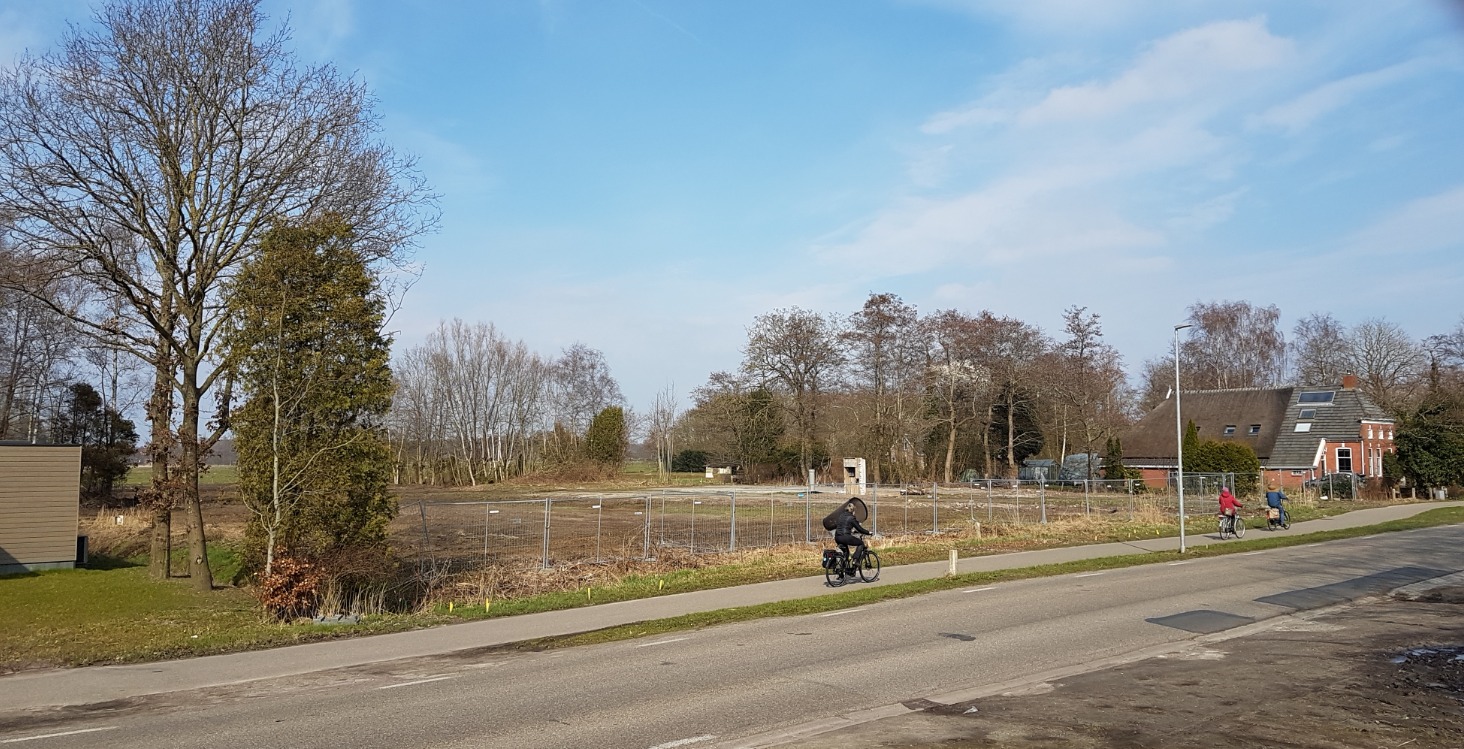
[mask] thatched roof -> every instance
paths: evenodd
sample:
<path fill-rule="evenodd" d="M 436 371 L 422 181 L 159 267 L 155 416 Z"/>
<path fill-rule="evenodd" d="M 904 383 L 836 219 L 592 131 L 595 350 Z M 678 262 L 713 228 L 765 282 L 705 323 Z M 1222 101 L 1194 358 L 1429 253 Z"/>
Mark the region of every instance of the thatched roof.
<path fill-rule="evenodd" d="M 1275 389 L 1245 389 L 1185 392 L 1180 394 L 1180 416 L 1185 422 L 1194 421 L 1201 438 L 1242 442 L 1251 446 L 1264 465 L 1272 453 L 1293 392 L 1292 388 Z M 1125 464 L 1137 466 L 1174 466 L 1176 454 L 1175 398 L 1171 395 L 1136 424 L 1122 439 Z M 1233 434 L 1225 435 L 1227 426 L 1234 426 Z M 1260 427 L 1257 434 L 1249 433 L 1256 424 Z"/>

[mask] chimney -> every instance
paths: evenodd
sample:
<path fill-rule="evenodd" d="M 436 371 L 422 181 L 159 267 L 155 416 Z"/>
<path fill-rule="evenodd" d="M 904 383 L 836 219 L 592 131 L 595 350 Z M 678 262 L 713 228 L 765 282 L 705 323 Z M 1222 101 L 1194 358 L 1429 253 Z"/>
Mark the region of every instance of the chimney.
<path fill-rule="evenodd" d="M 1356 388 L 1358 384 L 1358 379 L 1356 375 L 1348 374 L 1343 376 L 1341 385 L 1343 389 L 1351 390 Z"/>

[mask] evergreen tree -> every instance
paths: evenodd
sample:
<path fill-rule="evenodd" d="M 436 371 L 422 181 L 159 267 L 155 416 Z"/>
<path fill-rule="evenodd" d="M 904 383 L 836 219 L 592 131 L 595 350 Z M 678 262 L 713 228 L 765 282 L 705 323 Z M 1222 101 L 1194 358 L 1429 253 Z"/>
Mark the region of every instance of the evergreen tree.
<path fill-rule="evenodd" d="M 364 256 L 355 249 L 352 229 L 336 220 L 308 224 L 278 226 L 266 235 L 257 258 L 245 264 L 233 285 L 231 303 L 236 323 L 228 330 L 228 346 L 246 402 L 232 414 L 238 456 L 241 496 L 253 513 L 246 533 L 253 564 L 270 574 L 277 550 L 327 566 L 335 555 L 349 551 L 384 549 L 387 527 L 398 507 L 388 490 L 390 457 L 381 420 L 390 407 L 393 386 L 388 364 L 390 340 L 382 333 L 385 301 Z"/>
<path fill-rule="evenodd" d="M 585 454 L 591 460 L 602 465 L 618 467 L 623 464 L 628 445 L 628 434 L 624 411 L 620 406 L 611 406 L 603 409 L 595 415 L 585 435 Z"/>
<path fill-rule="evenodd" d="M 1455 486 L 1464 484 L 1464 402 L 1435 391 L 1397 426 L 1395 437 L 1397 455 L 1395 465 L 1414 484 L 1426 488 Z"/>
<path fill-rule="evenodd" d="M 110 498 L 115 484 L 129 472 L 129 461 L 136 449 L 137 434 L 134 423 L 104 404 L 101 395 L 93 388 L 83 382 L 68 387 L 68 398 L 58 421 L 57 441 L 81 445 L 81 492 L 84 498 L 105 500 Z"/>

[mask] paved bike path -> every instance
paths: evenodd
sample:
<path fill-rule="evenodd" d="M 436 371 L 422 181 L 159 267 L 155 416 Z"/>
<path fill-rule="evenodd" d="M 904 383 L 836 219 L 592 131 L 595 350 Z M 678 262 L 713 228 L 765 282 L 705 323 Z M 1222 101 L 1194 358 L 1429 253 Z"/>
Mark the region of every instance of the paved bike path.
<path fill-rule="evenodd" d="M 549 612 L 484 620 L 390 634 L 320 642 L 273 649 L 159 662 L 27 672 L 0 677 L 0 711 L 23 711 L 41 708 L 89 704 L 169 692 L 192 690 L 505 644 L 542 637 L 580 633 L 608 627 L 699 612 L 837 594 L 863 585 L 828 589 L 819 576 L 684 593 Z M 992 571 L 1148 552 L 1178 550 L 1178 537 L 1028 551 L 959 559 L 957 572 Z M 1464 506 L 1464 502 L 1430 502 L 1366 509 L 1328 518 L 1293 524 L 1290 530 L 1271 533 L 1292 535 L 1367 525 L 1405 518 L 1439 507 Z M 949 561 L 884 567 L 878 585 L 936 578 L 949 573 Z M 1186 535 L 1187 548 L 1222 542 L 1213 534 Z M 810 567 L 817 556 L 810 553 Z"/>

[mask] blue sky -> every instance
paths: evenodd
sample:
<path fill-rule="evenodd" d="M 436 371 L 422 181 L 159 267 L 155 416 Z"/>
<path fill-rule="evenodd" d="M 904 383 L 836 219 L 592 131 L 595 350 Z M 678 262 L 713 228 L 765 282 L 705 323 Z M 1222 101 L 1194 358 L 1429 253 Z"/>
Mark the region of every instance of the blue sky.
<path fill-rule="evenodd" d="M 1057 334 L 1063 308 L 1077 304 L 1099 314 L 1130 370 L 1165 352 L 1188 304 L 1229 298 L 1280 306 L 1285 328 L 1311 312 L 1330 311 L 1347 325 L 1382 316 L 1419 338 L 1453 328 L 1464 309 L 1464 8 L 1455 0 L 1136 1 L 830 0 L 504 0 L 483 2 L 265 1 L 273 19 L 290 18 L 301 59 L 330 62 L 365 79 L 379 98 L 384 140 L 421 158 L 421 170 L 443 198 L 441 230 L 420 242 L 421 277 L 393 322 L 401 346 L 416 343 L 443 318 L 490 322 L 547 356 L 578 340 L 603 351 L 632 406 L 645 407 L 669 383 L 683 399 L 714 370 L 737 368 L 746 329 L 756 315 L 789 305 L 845 315 L 873 292 L 894 292 L 926 313 L 948 308 L 1016 316 Z M 53 44 L 66 19 L 85 20 L 87 3 L 0 0 L 0 61 Z"/>

